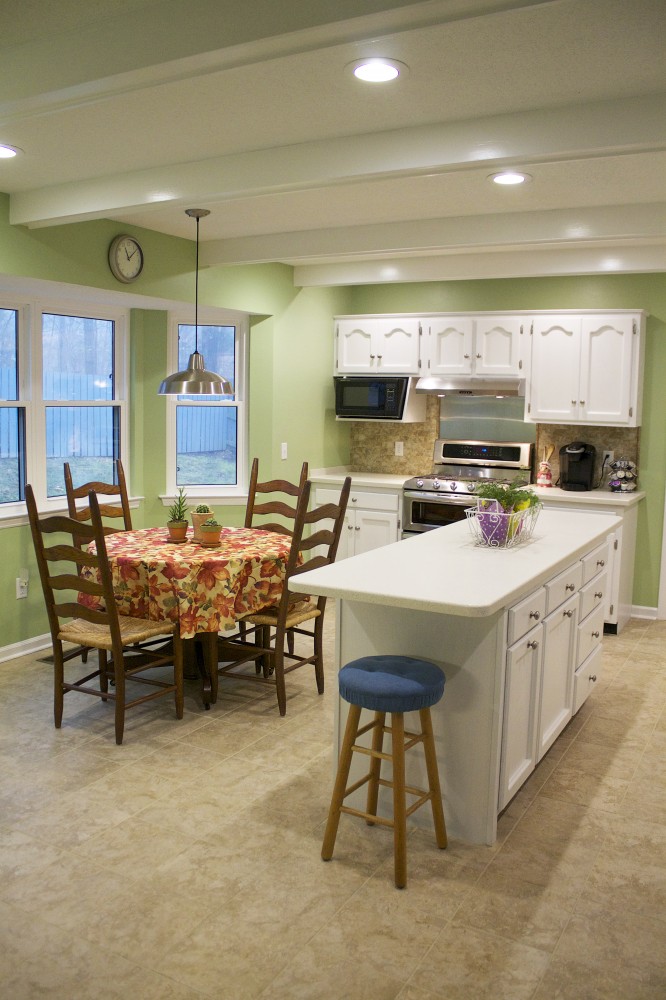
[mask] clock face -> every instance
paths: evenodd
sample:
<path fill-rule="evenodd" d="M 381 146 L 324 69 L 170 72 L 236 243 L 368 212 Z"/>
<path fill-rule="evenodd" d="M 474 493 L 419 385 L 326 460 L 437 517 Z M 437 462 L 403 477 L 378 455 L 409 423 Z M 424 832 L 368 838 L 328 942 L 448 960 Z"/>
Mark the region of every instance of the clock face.
<path fill-rule="evenodd" d="M 135 238 L 127 235 L 120 235 L 113 240 L 109 248 L 109 265 L 114 276 L 120 281 L 127 283 L 134 281 L 142 271 L 144 262 L 142 248 Z"/>

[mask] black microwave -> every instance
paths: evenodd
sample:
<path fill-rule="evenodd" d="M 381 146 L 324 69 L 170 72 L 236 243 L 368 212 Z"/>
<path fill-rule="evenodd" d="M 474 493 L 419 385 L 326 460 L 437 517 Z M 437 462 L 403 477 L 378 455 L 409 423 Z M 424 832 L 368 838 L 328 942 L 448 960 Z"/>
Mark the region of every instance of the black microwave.
<path fill-rule="evenodd" d="M 334 376 L 336 417 L 361 420 L 402 420 L 405 414 L 405 408 L 409 393 L 409 377 L 405 376 L 390 377 L 349 375 L 351 376 Z"/>

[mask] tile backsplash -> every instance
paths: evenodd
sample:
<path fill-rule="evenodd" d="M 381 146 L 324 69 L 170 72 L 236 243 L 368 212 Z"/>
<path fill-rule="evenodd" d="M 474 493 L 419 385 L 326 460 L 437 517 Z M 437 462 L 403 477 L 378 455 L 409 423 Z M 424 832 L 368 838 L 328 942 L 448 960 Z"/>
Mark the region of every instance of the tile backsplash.
<path fill-rule="evenodd" d="M 428 396 L 426 400 L 426 420 L 415 424 L 390 423 L 352 422 L 350 438 L 350 471 L 403 475 L 407 478 L 430 471 L 432 466 L 434 441 L 439 437 L 440 421 L 440 402 L 438 396 Z M 640 480 L 639 440 L 641 428 L 593 427 L 577 425 L 556 425 L 538 424 L 535 449 L 536 466 L 552 446 L 552 453 L 550 461 L 554 485 L 559 477 L 559 451 L 561 447 L 579 439 L 594 446 L 597 451 L 595 482 L 599 480 L 604 450 L 613 450 L 616 459 L 624 457 L 638 464 Z M 395 442 L 403 442 L 403 457 L 395 456 Z"/>

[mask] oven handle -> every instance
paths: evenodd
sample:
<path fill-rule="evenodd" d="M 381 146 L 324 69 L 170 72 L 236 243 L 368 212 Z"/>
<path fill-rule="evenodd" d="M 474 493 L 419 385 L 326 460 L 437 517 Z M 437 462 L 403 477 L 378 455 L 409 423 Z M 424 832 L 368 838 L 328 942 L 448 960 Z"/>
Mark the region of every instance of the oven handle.
<path fill-rule="evenodd" d="M 474 496 L 470 494 L 463 495 L 455 494 L 426 492 L 406 490 L 402 492 L 406 499 L 415 499 L 430 502 L 439 502 L 453 505 L 468 506 L 474 506 L 476 502 Z"/>

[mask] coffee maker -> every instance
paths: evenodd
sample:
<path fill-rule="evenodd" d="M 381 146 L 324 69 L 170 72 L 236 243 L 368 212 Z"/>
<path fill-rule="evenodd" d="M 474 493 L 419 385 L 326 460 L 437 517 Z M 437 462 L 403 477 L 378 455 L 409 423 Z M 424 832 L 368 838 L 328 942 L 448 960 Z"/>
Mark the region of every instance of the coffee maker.
<path fill-rule="evenodd" d="M 560 474 L 560 486 L 563 490 L 580 492 L 592 490 L 596 451 L 594 446 L 580 441 L 576 441 L 562 447 L 559 452 Z"/>

